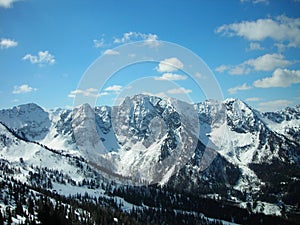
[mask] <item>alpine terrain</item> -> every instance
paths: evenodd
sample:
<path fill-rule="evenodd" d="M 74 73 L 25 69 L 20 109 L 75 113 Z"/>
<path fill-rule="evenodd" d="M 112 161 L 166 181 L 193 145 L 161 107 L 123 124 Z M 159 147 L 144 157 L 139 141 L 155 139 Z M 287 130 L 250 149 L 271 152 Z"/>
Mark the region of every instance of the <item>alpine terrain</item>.
<path fill-rule="evenodd" d="M 65 109 L 47 110 L 33 103 L 0 110 L 0 188 L 0 224 L 243 224 L 300 224 L 300 106 L 291 107 L 275 112 L 260 112 L 238 99 L 227 99 L 223 101 L 209 100 L 196 104 L 190 104 L 176 99 L 155 97 L 141 94 L 126 98 L 119 106 L 99 106 L 93 107 L 87 104 L 80 105 L 73 110 Z"/>

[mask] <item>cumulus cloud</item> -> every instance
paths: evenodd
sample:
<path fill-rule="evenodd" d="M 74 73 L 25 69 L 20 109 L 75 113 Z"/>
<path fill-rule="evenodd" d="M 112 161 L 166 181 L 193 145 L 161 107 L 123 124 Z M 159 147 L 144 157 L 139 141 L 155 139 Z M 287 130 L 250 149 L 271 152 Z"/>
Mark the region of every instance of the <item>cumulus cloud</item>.
<path fill-rule="evenodd" d="M 37 89 L 29 86 L 28 84 L 23 84 L 19 86 L 18 85 L 14 86 L 14 88 L 12 92 L 14 94 L 22 94 L 31 92 L 36 91 L 37 91 Z"/>
<path fill-rule="evenodd" d="M 242 37 L 250 41 L 262 41 L 268 38 L 270 38 L 278 42 L 287 42 L 289 47 L 300 47 L 300 18 L 290 18 L 282 15 L 273 19 L 269 18 L 265 19 L 259 19 L 255 21 L 243 21 L 239 23 L 225 24 L 217 28 L 215 32 L 231 37 L 236 36 Z"/>
<path fill-rule="evenodd" d="M 183 88 L 184 87 L 180 87 L 180 88 L 171 89 L 166 92 L 169 94 L 187 94 L 192 92 L 192 90 Z"/>
<path fill-rule="evenodd" d="M 285 57 L 281 54 L 275 53 L 273 54 L 266 54 L 261 56 L 254 59 L 250 59 L 239 64 L 234 66 L 232 65 L 222 65 L 215 69 L 218 72 L 223 72 L 227 70 L 230 75 L 236 75 L 249 74 L 252 70 L 257 71 L 271 71 L 275 69 L 275 68 L 284 67 L 293 63 L 285 59 Z"/>
<path fill-rule="evenodd" d="M 292 84 L 296 84 L 300 83 L 300 70 L 277 69 L 276 69 L 273 73 L 271 77 L 267 77 L 260 80 L 257 80 L 252 84 L 256 87 L 262 88 L 279 87 L 288 87 L 292 85 Z"/>
<path fill-rule="evenodd" d="M 170 57 L 172 58 L 168 58 L 161 61 L 156 69 L 159 72 L 171 72 L 176 71 L 183 68 L 184 66 L 184 65 L 179 59 L 175 57 Z"/>
<path fill-rule="evenodd" d="M 18 45 L 18 42 L 15 41 L 10 39 L 4 38 L 2 38 L 0 42 L 0 47 L 1 49 L 5 49 L 15 47 Z"/>
<path fill-rule="evenodd" d="M 121 54 L 117 51 L 112 49 L 109 49 L 105 50 L 103 54 L 106 55 L 117 55 Z"/>
<path fill-rule="evenodd" d="M 255 59 L 251 59 L 245 62 L 245 64 L 251 66 L 257 71 L 270 71 L 274 69 L 279 67 L 283 67 L 288 65 L 292 63 L 287 60 L 285 60 L 283 55 L 281 54 L 273 53 L 275 54 L 266 54 Z"/>
<path fill-rule="evenodd" d="M 9 8 L 11 8 L 14 2 L 20 1 L 18 0 L 0 0 L 0 7 Z"/>
<path fill-rule="evenodd" d="M 117 92 L 121 90 L 122 88 L 122 86 L 120 85 L 114 85 L 110 86 L 104 89 L 106 91 L 112 91 Z"/>
<path fill-rule="evenodd" d="M 84 90 L 80 89 L 78 89 L 74 90 L 69 93 L 68 97 L 73 98 L 77 97 L 75 96 L 78 95 L 82 95 L 86 97 L 98 97 L 103 96 L 109 94 L 106 92 L 98 93 L 98 89 L 94 88 L 88 88 Z"/>
<path fill-rule="evenodd" d="M 116 44 L 121 44 L 130 42 L 135 41 L 144 41 L 145 44 L 151 46 L 155 47 L 159 45 L 158 36 L 155 34 L 148 33 L 148 34 L 137 32 L 126 32 L 128 33 L 124 33 L 122 37 L 118 38 L 114 38 L 114 41 L 112 41 Z"/>
<path fill-rule="evenodd" d="M 279 110 L 286 107 L 291 104 L 292 104 L 292 101 L 286 100 L 274 100 L 272 101 L 262 102 L 258 104 L 259 106 L 259 110 L 266 112 L 275 111 Z"/>
<path fill-rule="evenodd" d="M 239 91 L 249 90 L 253 88 L 252 87 L 247 85 L 245 82 L 244 84 L 243 84 L 240 86 L 238 86 L 228 89 L 228 91 L 230 94 L 234 94 Z"/>
<path fill-rule="evenodd" d="M 171 81 L 178 80 L 186 80 L 187 78 L 187 76 L 177 74 L 169 73 L 166 73 L 162 74 L 162 76 L 153 78 L 156 80 L 167 80 Z"/>
<path fill-rule="evenodd" d="M 33 64 L 39 64 L 40 66 L 48 64 L 49 65 L 53 65 L 55 62 L 55 57 L 47 51 L 39 51 L 37 55 L 26 54 L 22 59 L 23 60 L 28 60 Z"/>

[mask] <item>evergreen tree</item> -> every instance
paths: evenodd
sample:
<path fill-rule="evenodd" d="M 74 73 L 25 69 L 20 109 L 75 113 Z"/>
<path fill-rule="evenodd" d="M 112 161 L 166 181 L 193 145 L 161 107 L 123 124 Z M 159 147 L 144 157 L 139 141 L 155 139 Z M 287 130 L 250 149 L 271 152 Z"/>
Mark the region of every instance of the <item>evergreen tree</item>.
<path fill-rule="evenodd" d="M 0 211 L 0 225 L 4 225 L 4 220 L 1 210 Z"/>

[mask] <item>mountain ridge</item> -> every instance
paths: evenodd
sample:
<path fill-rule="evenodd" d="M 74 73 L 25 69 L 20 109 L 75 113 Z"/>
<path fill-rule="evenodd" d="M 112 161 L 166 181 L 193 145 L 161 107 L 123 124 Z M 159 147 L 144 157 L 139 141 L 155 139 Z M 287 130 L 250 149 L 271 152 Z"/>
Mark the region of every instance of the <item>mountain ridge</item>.
<path fill-rule="evenodd" d="M 293 201 L 294 192 L 290 192 L 291 184 L 294 189 L 299 182 L 299 144 L 297 135 L 299 131 L 299 106 L 274 113 L 261 113 L 242 101 L 235 99 L 228 99 L 221 102 L 210 100 L 192 105 L 175 100 L 143 95 L 129 97 L 119 106 L 110 107 L 106 106 L 97 106 L 93 108 L 88 105 L 79 106 L 74 110 L 57 109 L 53 110 L 45 110 L 34 104 L 24 105 L 10 109 L 0 110 L 0 122 L 15 133 L 15 138 L 20 138 L 37 144 L 42 148 L 54 150 L 59 160 L 58 153 L 83 158 L 98 171 L 112 176 L 117 180 L 132 180 L 141 184 L 158 184 L 181 192 L 198 193 L 207 196 L 214 195 L 234 202 L 243 208 L 248 201 L 253 205 L 251 210 L 255 212 L 262 207 L 262 203 L 272 205 L 275 214 L 282 215 L 280 207 L 276 202 L 284 202 L 289 210 L 293 211 L 297 202 Z M 2 130 L 3 135 L 0 141 L 3 145 L 2 153 L 5 149 L 6 131 Z M 274 172 L 274 178 L 267 175 L 263 171 Z M 269 189 L 270 185 L 274 185 L 282 191 Z M 30 162 L 29 158 L 24 157 L 23 162 Z M 78 176 L 68 171 L 71 177 Z M 18 147 L 12 147 L 11 152 Z M 6 157 L 3 152 L 2 159 Z"/>

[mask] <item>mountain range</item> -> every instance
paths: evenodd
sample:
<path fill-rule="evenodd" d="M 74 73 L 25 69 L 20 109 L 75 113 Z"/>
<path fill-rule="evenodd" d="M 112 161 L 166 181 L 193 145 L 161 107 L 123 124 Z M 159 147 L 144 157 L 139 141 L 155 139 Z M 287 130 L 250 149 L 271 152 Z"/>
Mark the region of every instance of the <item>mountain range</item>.
<path fill-rule="evenodd" d="M 121 211 L 127 212 L 131 209 L 141 205 L 128 201 L 128 195 L 118 189 L 122 187 L 133 187 L 142 188 L 146 186 L 159 189 L 164 188 L 171 192 L 195 196 L 222 204 L 246 210 L 250 214 L 272 215 L 290 222 L 299 220 L 300 166 L 300 106 L 289 107 L 277 112 L 260 112 L 239 99 L 227 99 L 223 101 L 209 100 L 195 104 L 191 104 L 175 99 L 144 95 L 128 97 L 118 106 L 100 106 L 92 107 L 87 104 L 79 105 L 72 110 L 66 109 L 47 110 L 33 103 L 17 106 L 10 109 L 0 110 L 0 156 L 3 168 L 9 167 L 16 172 L 11 174 L 2 172 L 2 179 L 6 176 L 10 176 L 19 181 L 35 187 L 42 187 L 46 190 L 65 196 L 86 192 L 92 195 L 116 198 L 122 203 Z M 39 169 L 45 169 L 43 179 L 38 181 L 33 176 Z M 105 188 L 112 181 L 115 192 L 108 193 Z M 97 185 L 92 190 L 86 187 L 86 183 Z M 232 220 L 223 215 L 221 222 Z M 211 217 L 217 217 L 213 213 Z M 243 223 L 237 219 L 237 223 Z"/>

